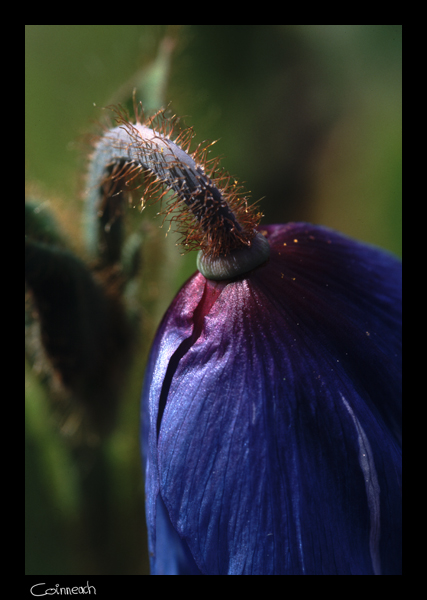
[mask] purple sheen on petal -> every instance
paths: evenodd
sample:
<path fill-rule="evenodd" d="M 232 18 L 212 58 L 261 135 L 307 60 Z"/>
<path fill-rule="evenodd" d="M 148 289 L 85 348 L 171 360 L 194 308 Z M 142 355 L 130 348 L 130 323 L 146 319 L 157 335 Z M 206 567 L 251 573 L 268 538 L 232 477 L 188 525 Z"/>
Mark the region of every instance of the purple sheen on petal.
<path fill-rule="evenodd" d="M 155 504 L 159 493 L 173 527 L 203 574 L 400 574 L 400 440 L 401 404 L 400 385 L 401 267 L 399 261 L 383 252 L 323 228 L 298 223 L 261 228 L 272 246 L 269 262 L 231 283 L 213 284 L 197 274 L 181 289 L 159 329 L 148 368 L 143 401 L 148 408 L 149 424 L 144 435 L 147 440 L 147 515 L 152 549 L 155 553 Z M 162 389 L 167 392 L 159 425 L 157 419 Z"/>
<path fill-rule="evenodd" d="M 191 277 L 176 296 L 164 317 L 158 329 L 150 354 L 145 373 L 142 397 L 142 430 L 141 434 L 143 463 L 145 468 L 146 490 L 146 517 L 148 526 L 149 550 L 151 555 L 155 556 L 156 540 L 156 505 L 159 488 L 157 461 L 157 441 L 158 427 L 161 422 L 161 417 L 163 397 L 167 396 L 169 381 L 173 374 L 172 368 L 175 358 L 191 339 L 198 336 L 203 320 L 197 307 L 205 306 L 209 308 L 219 294 L 217 288 L 221 289 L 222 284 L 209 283 L 199 272 Z"/>

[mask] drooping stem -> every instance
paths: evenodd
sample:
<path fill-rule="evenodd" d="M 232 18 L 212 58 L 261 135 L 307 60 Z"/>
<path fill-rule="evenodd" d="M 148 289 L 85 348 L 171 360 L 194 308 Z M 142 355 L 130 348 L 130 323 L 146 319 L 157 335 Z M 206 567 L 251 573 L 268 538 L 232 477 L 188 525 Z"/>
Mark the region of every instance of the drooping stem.
<path fill-rule="evenodd" d="M 236 252 L 235 258 L 245 254 L 245 261 L 237 260 L 238 264 L 248 263 L 251 269 L 253 261 L 247 257 L 255 251 L 257 263 L 264 262 L 268 256 L 268 244 L 265 240 L 252 243 L 260 235 L 254 230 L 261 216 L 248 208 L 246 200 L 235 192 L 234 185 L 230 186 L 230 178 L 214 177 L 207 174 L 203 162 L 198 160 L 203 153 L 188 154 L 178 143 L 173 142 L 164 131 L 159 132 L 139 122 L 132 124 L 119 115 L 119 126 L 109 130 L 97 143 L 88 174 L 88 198 L 89 214 L 98 219 L 101 228 L 100 237 L 104 242 L 104 248 L 100 251 L 111 261 L 117 260 L 121 238 L 122 195 L 126 188 L 142 173 L 151 176 L 146 191 L 149 194 L 163 186 L 163 194 L 169 190 L 173 191 L 175 200 L 169 206 L 182 208 L 180 215 L 174 218 L 184 236 L 184 246 L 201 249 L 198 266 L 203 273 L 205 263 L 211 264 L 215 261 L 214 273 L 208 266 L 205 275 L 214 279 L 235 276 L 239 266 L 226 269 L 226 276 L 221 277 L 221 262 L 230 262 L 231 255 Z"/>

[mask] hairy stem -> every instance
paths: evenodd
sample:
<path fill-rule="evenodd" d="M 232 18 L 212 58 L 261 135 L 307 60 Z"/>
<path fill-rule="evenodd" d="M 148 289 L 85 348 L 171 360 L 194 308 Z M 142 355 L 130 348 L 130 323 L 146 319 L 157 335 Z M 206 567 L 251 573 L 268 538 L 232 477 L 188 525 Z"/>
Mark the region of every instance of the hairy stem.
<path fill-rule="evenodd" d="M 255 244 L 257 257 L 254 262 L 247 253 L 253 253 L 252 242 L 258 235 L 255 228 L 261 216 L 248 208 L 246 199 L 237 193 L 235 183 L 230 184 L 231 178 L 223 175 L 208 174 L 205 167 L 206 148 L 190 154 L 181 147 L 181 137 L 185 142 L 185 136 L 179 136 L 175 142 L 169 138 L 165 121 L 159 131 L 140 122 L 132 125 L 120 112 L 117 118 L 119 125 L 106 132 L 97 142 L 88 173 L 88 184 L 89 231 L 95 231 L 94 220 L 98 222 L 97 248 L 91 241 L 91 251 L 97 253 L 104 262 L 111 263 L 119 260 L 122 234 L 123 193 L 131 188 L 138 177 L 144 175 L 145 190 L 143 195 L 150 197 L 161 190 L 160 199 L 168 190 L 173 192 L 174 200 L 167 205 L 169 214 L 174 208 L 181 208 L 179 215 L 172 217 L 184 237 L 183 245 L 190 249 L 200 248 L 204 259 L 197 264 L 202 272 L 207 258 L 216 260 L 214 271 L 206 271 L 216 279 L 224 258 L 227 262 L 234 252 L 234 263 L 242 264 L 247 271 L 255 261 L 259 265 L 259 243 Z M 261 240 L 261 246 L 267 246 Z"/>

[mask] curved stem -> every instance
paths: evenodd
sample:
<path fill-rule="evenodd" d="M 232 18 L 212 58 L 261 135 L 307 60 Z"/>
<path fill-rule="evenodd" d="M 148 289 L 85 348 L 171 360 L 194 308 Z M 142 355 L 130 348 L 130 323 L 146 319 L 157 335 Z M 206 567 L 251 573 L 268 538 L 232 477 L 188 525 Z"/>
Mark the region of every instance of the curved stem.
<path fill-rule="evenodd" d="M 204 156 L 204 152 L 190 155 L 168 137 L 164 127 L 161 133 L 139 122 L 132 124 L 119 114 L 119 125 L 108 131 L 97 143 L 88 174 L 88 203 L 90 219 L 90 230 L 94 229 L 93 219 L 97 218 L 100 228 L 100 253 L 109 263 L 119 259 L 121 240 L 121 226 L 123 199 L 123 192 L 139 174 L 151 175 L 147 188 L 148 196 L 163 186 L 161 197 L 170 189 L 176 196 L 171 209 L 178 206 L 182 209 L 180 216 L 174 217 L 185 236 L 184 246 L 201 248 L 204 256 L 220 259 L 237 250 L 249 249 L 256 234 L 255 227 L 261 216 L 248 209 L 246 199 L 239 196 L 224 177 L 210 177 L 198 158 Z"/>

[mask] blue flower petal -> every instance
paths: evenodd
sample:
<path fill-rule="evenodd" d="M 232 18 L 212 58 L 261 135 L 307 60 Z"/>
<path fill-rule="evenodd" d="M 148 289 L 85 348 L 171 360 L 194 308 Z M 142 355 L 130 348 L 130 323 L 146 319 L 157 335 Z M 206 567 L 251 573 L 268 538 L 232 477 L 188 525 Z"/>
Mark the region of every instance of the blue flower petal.
<path fill-rule="evenodd" d="M 269 262 L 231 284 L 209 282 L 199 274 L 189 280 L 172 304 L 157 335 L 146 377 L 144 401 L 146 408 L 147 518 L 149 526 L 153 573 L 157 571 L 166 545 L 156 541 L 156 505 L 159 494 L 171 525 L 203 574 L 396 574 L 400 572 L 400 263 L 390 255 L 325 229 L 303 224 L 263 227 L 272 249 Z M 159 540 L 166 528 L 159 527 Z"/>
<path fill-rule="evenodd" d="M 155 569 L 152 574 L 163 575 L 202 575 L 196 564 L 185 541 L 181 539 L 172 524 L 164 504 L 160 495 L 158 495 L 156 506 L 156 554 Z"/>

